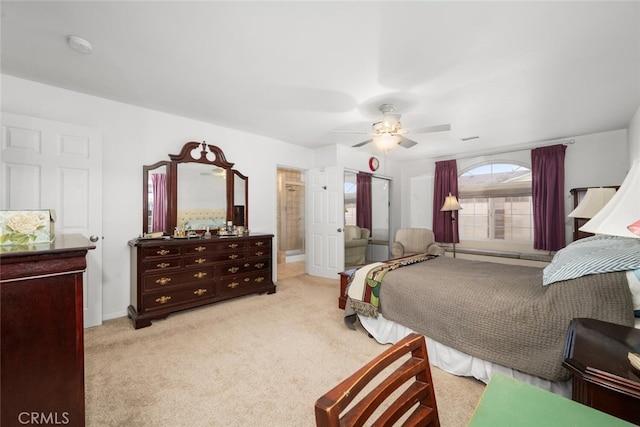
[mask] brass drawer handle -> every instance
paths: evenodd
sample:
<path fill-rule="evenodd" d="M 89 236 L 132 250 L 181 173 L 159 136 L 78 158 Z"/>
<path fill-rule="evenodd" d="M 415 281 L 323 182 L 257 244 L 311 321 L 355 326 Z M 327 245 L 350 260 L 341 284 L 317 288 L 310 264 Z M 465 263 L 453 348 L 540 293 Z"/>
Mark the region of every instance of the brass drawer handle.
<path fill-rule="evenodd" d="M 260 283 L 266 279 L 263 277 L 257 277 L 255 280 L 254 278 L 255 282 Z"/>
<path fill-rule="evenodd" d="M 239 245 L 235 243 L 231 243 L 233 244 L 229 244 L 228 247 L 232 249 L 234 249 L 238 247 Z"/>
<path fill-rule="evenodd" d="M 195 274 L 194 273 L 194 277 L 198 279 L 200 279 L 204 278 L 207 274 L 206 272 L 199 272 Z"/>
<path fill-rule="evenodd" d="M 198 258 L 200 259 L 196 259 L 195 262 L 199 264 L 201 264 L 207 261 L 205 258 Z"/>
<path fill-rule="evenodd" d="M 162 278 L 156 280 L 155 283 L 156 283 L 160 285 L 165 285 L 171 281 L 171 278 L 162 277 Z"/>
<path fill-rule="evenodd" d="M 234 267 L 236 266 L 229 268 L 228 271 L 232 273 L 236 273 L 239 269 L 239 267 Z"/>
<path fill-rule="evenodd" d="M 233 259 L 231 260 L 238 258 L 239 255 L 237 254 L 231 254 L 230 256 L 229 254 L 229 259 Z"/>
<path fill-rule="evenodd" d="M 158 250 L 157 253 L 159 255 L 164 255 L 162 256 L 169 254 L 170 252 L 170 250 L 162 249 L 160 250 Z"/>
<path fill-rule="evenodd" d="M 256 256 L 260 256 L 264 254 L 264 252 L 262 251 L 257 251 L 256 254 Z"/>
<path fill-rule="evenodd" d="M 207 292 L 207 291 L 208 290 L 204 289 L 199 288 L 198 290 L 194 291 L 194 295 L 201 296 Z"/>
<path fill-rule="evenodd" d="M 168 263 L 159 263 L 161 264 L 157 264 L 157 267 L 162 269 L 170 266 L 172 264 Z"/>
<path fill-rule="evenodd" d="M 264 242 L 262 241 L 257 241 L 259 242 L 255 242 L 256 247 L 257 246 L 261 246 L 264 245 Z"/>
<path fill-rule="evenodd" d="M 173 297 L 169 296 L 162 296 L 158 298 L 155 301 L 160 304 L 164 304 L 168 302 Z"/>
<path fill-rule="evenodd" d="M 244 266 L 246 268 L 247 268 L 251 265 L 249 263 L 245 263 Z"/>
<path fill-rule="evenodd" d="M 256 263 L 255 266 L 255 268 L 260 269 L 264 267 L 265 263 Z"/>
<path fill-rule="evenodd" d="M 234 289 L 238 286 L 239 286 L 239 283 L 237 282 L 233 282 L 229 284 L 228 283 L 228 287 Z"/>
<path fill-rule="evenodd" d="M 200 246 L 198 247 L 196 247 L 195 250 L 199 252 L 201 252 L 207 249 L 205 248 L 207 247 Z"/>
<path fill-rule="evenodd" d="M 245 278 L 244 280 L 245 282 L 249 282 L 250 280 L 250 278 Z"/>

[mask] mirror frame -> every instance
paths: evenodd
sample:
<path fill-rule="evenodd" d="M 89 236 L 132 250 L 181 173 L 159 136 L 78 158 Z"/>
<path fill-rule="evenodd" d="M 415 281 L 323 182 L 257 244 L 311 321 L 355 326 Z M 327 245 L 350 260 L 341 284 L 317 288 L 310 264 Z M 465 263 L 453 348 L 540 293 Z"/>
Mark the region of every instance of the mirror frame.
<path fill-rule="evenodd" d="M 192 141 L 185 144 L 179 154 L 169 154 L 170 161 L 160 161 L 150 165 L 143 166 L 143 234 L 148 232 L 148 210 L 149 206 L 148 199 L 148 181 L 150 171 L 162 166 L 167 166 L 167 220 L 163 232 L 167 235 L 172 235 L 177 223 L 177 211 L 178 165 L 182 163 L 199 163 L 207 165 L 213 165 L 226 170 L 226 221 L 233 221 L 235 200 L 234 187 L 234 179 L 236 175 L 245 182 L 244 195 L 244 226 L 248 229 L 248 177 L 233 168 L 234 163 L 228 162 L 223 152 L 219 147 L 201 142 Z M 200 148 L 198 159 L 192 156 L 192 152 Z M 207 153 L 212 153 L 215 158 L 211 161 L 207 157 Z"/>
<path fill-rule="evenodd" d="M 149 232 L 149 196 L 148 198 L 149 190 L 148 186 L 149 184 L 149 176 L 152 171 L 160 167 L 165 166 L 166 180 L 166 193 L 170 195 L 170 166 L 171 162 L 166 160 L 157 162 L 151 165 L 143 165 L 143 235 Z M 169 230 L 165 221 L 165 230 L 161 230 L 166 234 Z M 168 203 L 167 205 L 167 216 L 168 214 Z"/>
<path fill-rule="evenodd" d="M 233 180 L 232 178 L 231 188 L 233 193 L 231 199 L 231 205 L 232 219 L 236 225 L 236 218 L 235 205 L 236 207 L 235 183 L 236 177 L 244 181 L 244 209 L 243 224 L 238 224 L 243 226 L 248 229 L 248 184 L 249 178 L 237 170 L 233 169 L 232 172 Z"/>

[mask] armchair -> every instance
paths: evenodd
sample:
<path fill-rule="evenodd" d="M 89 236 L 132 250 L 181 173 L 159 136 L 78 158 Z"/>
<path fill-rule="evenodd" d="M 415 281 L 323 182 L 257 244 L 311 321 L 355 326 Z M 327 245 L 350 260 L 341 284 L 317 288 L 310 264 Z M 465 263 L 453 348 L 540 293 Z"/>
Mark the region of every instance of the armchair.
<path fill-rule="evenodd" d="M 396 258 L 408 255 L 426 253 L 433 255 L 445 255 L 445 250 L 435 242 L 435 237 L 432 230 L 423 228 L 402 228 L 397 230 L 394 242 L 391 249 L 392 258 Z"/>
<path fill-rule="evenodd" d="M 370 230 L 352 225 L 347 225 L 344 229 L 345 237 L 344 235 L 345 247 L 345 266 L 364 265 L 366 262 L 366 251 L 370 234 Z"/>

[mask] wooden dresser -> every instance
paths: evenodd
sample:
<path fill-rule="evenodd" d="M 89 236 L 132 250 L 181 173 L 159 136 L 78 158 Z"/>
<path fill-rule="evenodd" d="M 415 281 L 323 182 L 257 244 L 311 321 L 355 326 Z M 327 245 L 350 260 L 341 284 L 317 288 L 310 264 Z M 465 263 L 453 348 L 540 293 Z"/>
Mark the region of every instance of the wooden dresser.
<path fill-rule="evenodd" d="M 567 343 L 565 348 L 563 365 L 572 373 L 572 400 L 636 424 L 640 426 L 640 371 L 635 369 L 628 360 L 628 352 L 640 353 L 640 329 L 615 324 L 594 319 L 580 318 L 572 320 L 568 332 Z"/>
<path fill-rule="evenodd" d="M 163 318 L 174 312 L 253 293 L 273 293 L 277 290 L 272 280 L 272 234 L 252 234 L 247 236 L 231 237 L 213 237 L 209 239 L 166 239 L 154 240 L 136 239 L 128 242 L 131 249 L 131 304 L 128 310 L 135 329 L 150 326 L 153 319 Z"/>
<path fill-rule="evenodd" d="M 85 426 L 83 312 L 83 273 L 86 268 L 86 255 L 88 250 L 95 248 L 86 238 L 78 234 L 58 235 L 53 243 L 21 247 L 0 247 L 0 293 L 1 363 L 1 425 L 63 424 L 77 426 Z"/>

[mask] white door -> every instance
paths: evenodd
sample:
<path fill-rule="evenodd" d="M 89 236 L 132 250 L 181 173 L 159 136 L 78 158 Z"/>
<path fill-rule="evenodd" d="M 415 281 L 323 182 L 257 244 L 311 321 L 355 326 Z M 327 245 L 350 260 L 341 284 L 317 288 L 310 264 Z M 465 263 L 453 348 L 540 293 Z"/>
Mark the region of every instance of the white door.
<path fill-rule="evenodd" d="M 306 210 L 307 218 L 306 247 L 307 255 L 306 270 L 307 274 L 335 279 L 344 268 L 344 172 L 342 168 L 334 167 L 324 167 L 326 168 L 312 169 L 307 171 L 306 181 L 307 185 L 306 192 L 307 205 Z"/>
<path fill-rule="evenodd" d="M 54 209 L 56 214 L 55 234 L 79 233 L 95 241 L 96 249 L 88 251 L 87 270 L 84 276 L 84 327 L 100 325 L 102 320 L 102 141 L 100 133 L 95 129 L 86 127 L 6 113 L 2 113 L 2 127 L 0 209 L 11 210 Z"/>

